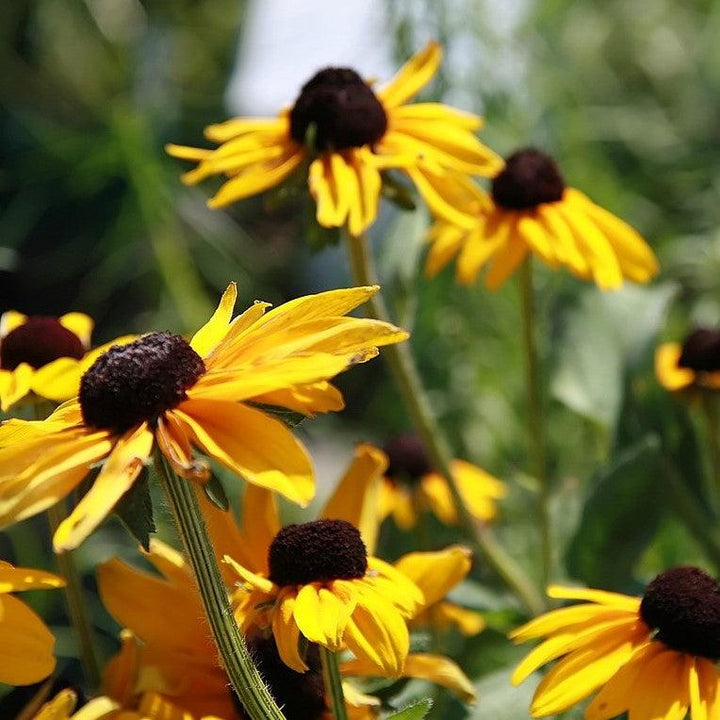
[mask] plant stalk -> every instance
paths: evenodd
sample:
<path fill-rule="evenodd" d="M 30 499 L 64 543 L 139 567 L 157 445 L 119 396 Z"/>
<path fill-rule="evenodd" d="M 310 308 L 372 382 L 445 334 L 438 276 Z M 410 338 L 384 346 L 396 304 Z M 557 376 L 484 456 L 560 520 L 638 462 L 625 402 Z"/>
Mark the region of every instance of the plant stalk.
<path fill-rule="evenodd" d="M 94 646 L 92 625 L 84 597 L 81 578 L 74 560 L 73 551 L 67 551 L 55 555 L 60 574 L 66 581 L 64 593 L 69 618 L 75 634 L 80 659 L 86 682 L 90 691 L 97 689 L 100 685 L 101 677 L 99 665 Z M 52 538 L 66 516 L 66 504 L 65 499 L 61 499 L 47 510 L 47 515 Z"/>
<path fill-rule="evenodd" d="M 330 696 L 332 715 L 335 720 L 347 720 L 348 716 L 344 696 L 342 685 L 342 679 L 336 653 L 322 646 L 318 646 L 319 648 L 322 665 L 324 686 L 326 695 Z"/>
<path fill-rule="evenodd" d="M 539 377 L 539 370 L 535 337 L 535 314 L 532 263 L 532 259 L 529 254 L 520 267 L 521 310 L 523 330 L 523 347 L 526 369 L 526 385 L 528 400 L 528 424 L 530 449 L 534 460 L 534 471 L 538 485 L 537 508 L 537 517 L 540 540 L 542 583 L 546 587 L 552 577 L 552 541 L 550 527 L 549 501 L 550 497 L 547 470 L 543 411 Z"/>
<path fill-rule="evenodd" d="M 478 524 L 469 511 L 460 493 L 451 469 L 451 457 L 448 444 L 436 418 L 423 385 L 408 343 L 400 343 L 383 347 L 383 355 L 387 362 L 412 422 L 422 440 L 434 467 L 446 478 L 462 525 L 479 555 L 483 556 L 532 614 L 538 614 L 544 610 L 545 602 L 525 572 L 503 548 L 497 541 L 489 527 Z M 378 285 L 377 274 L 367 240 L 366 235 L 353 236 L 348 233 L 348 253 L 354 280 L 357 285 Z M 387 322 L 392 322 L 382 295 L 380 291 L 368 300 L 369 315 L 375 319 Z"/>
<path fill-rule="evenodd" d="M 155 452 L 155 465 L 177 523 L 178 529 L 197 580 L 205 611 L 223 664 L 232 685 L 245 710 L 252 720 L 284 720 L 284 716 L 274 701 L 253 663 L 232 612 L 226 591 L 195 493 L 189 481 L 179 477 L 170 469 L 161 453 Z"/>

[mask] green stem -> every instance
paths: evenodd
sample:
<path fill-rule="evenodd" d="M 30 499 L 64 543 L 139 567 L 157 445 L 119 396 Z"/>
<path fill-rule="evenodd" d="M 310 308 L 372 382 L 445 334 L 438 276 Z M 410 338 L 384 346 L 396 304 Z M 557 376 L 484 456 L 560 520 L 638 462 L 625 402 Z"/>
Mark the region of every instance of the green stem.
<path fill-rule="evenodd" d="M 422 439 L 434 467 L 446 478 L 462 525 L 473 543 L 478 554 L 483 556 L 533 615 L 542 612 L 545 606 L 543 599 L 524 571 L 498 543 L 489 527 L 479 525 L 470 513 L 460 493 L 451 469 L 451 456 L 447 442 L 436 418 L 421 380 L 408 342 L 384 346 L 383 355 L 389 365 L 394 379 L 415 428 Z M 365 235 L 356 236 L 348 235 L 348 252 L 355 283 L 359 285 L 378 285 L 377 275 Z M 391 322 L 389 314 L 381 293 L 377 293 L 368 301 L 369 313 L 374 319 Z"/>
<path fill-rule="evenodd" d="M 528 399 L 528 425 L 531 450 L 534 459 L 536 480 L 538 484 L 538 496 L 537 513 L 540 541 L 542 584 L 546 587 L 552 575 L 552 542 L 550 528 L 549 499 L 550 494 L 547 474 L 542 403 L 539 379 L 539 371 L 535 338 L 535 317 L 532 266 L 532 259 L 529 255 L 521 265 L 520 272 L 521 310 L 523 329 L 523 345 L 526 368 L 526 384 Z"/>
<path fill-rule="evenodd" d="M 69 617 L 76 637 L 79 655 L 88 688 L 91 692 L 100 686 L 101 675 L 93 640 L 93 631 L 85 601 L 80 576 L 71 551 L 56 554 L 59 571 L 66 581 L 64 592 Z M 66 515 L 66 500 L 62 499 L 48 509 L 47 514 L 52 538 Z"/>
<path fill-rule="evenodd" d="M 706 422 L 706 434 L 709 453 L 711 482 L 707 483 L 710 494 L 710 504 L 716 514 L 720 508 L 720 416 L 718 412 L 716 393 L 712 392 L 702 392 L 701 400 Z"/>
<path fill-rule="evenodd" d="M 344 696 L 342 685 L 342 679 L 339 667 L 336 653 L 322 646 L 319 646 L 320 655 L 322 663 L 324 686 L 326 694 L 330 695 L 332 714 L 334 720 L 347 720 L 348 716 Z"/>
<path fill-rule="evenodd" d="M 189 481 L 179 477 L 168 467 L 160 451 L 155 453 L 155 465 L 177 523 L 178 529 L 197 580 L 204 607 L 221 659 L 232 685 L 248 715 L 254 720 L 283 720 L 284 716 L 277 706 L 252 662 L 230 606 L 227 594 L 194 490 Z"/>

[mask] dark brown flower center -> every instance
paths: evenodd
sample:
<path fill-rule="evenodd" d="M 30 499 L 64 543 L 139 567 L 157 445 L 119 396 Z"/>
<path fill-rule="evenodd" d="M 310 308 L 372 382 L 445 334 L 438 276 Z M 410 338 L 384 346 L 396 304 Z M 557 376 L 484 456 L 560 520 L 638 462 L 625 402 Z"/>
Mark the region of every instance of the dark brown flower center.
<path fill-rule="evenodd" d="M 311 139 L 315 149 L 319 151 L 341 150 L 375 144 L 387 131 L 387 117 L 382 105 L 372 90 L 354 70 L 346 68 L 326 68 L 314 75 L 303 87 L 290 113 L 290 134 L 295 141 L 302 144 Z M 311 138 L 307 135 L 312 126 Z"/>
<path fill-rule="evenodd" d="M 162 413 L 174 407 L 186 398 L 186 390 L 193 385 L 205 371 L 203 360 L 182 337 L 165 332 L 154 332 L 126 345 L 115 345 L 97 359 L 81 378 L 79 397 L 83 418 L 86 425 L 121 432 L 144 421 L 154 423 Z"/>
<path fill-rule="evenodd" d="M 492 195 L 496 204 L 504 209 L 519 210 L 531 209 L 541 204 L 554 202 L 562 199 L 565 186 L 564 181 L 555 163 L 551 157 L 534 148 L 525 148 L 514 153 L 506 159 L 505 167 L 492 181 Z"/>
<path fill-rule="evenodd" d="M 706 328 L 697 328 L 684 340 L 681 355 L 678 361 L 679 366 L 702 372 L 708 372 L 720 370 L 720 331 Z"/>
<path fill-rule="evenodd" d="M 254 662 L 276 702 L 282 710 L 283 716 L 288 720 L 321 720 L 327 716 L 321 660 L 318 645 L 309 644 L 304 659 L 309 669 L 304 673 L 295 672 L 282 661 L 278 652 L 274 637 L 257 634 L 247 639 L 247 647 Z M 232 697 L 237 700 L 234 692 Z"/>
<path fill-rule="evenodd" d="M 54 317 L 34 316 L 27 319 L 25 323 L 12 330 L 0 341 L 0 368 L 8 370 L 12 370 L 22 363 L 26 363 L 36 369 L 40 368 L 59 358 L 64 357 L 79 359 L 83 357 L 85 350 L 80 339 L 71 331 L 66 328 Z"/>
<path fill-rule="evenodd" d="M 384 450 L 389 459 L 389 465 L 385 475 L 396 483 L 415 484 L 425 475 L 432 471 L 432 467 L 422 440 L 416 435 L 408 433 L 393 437 L 384 445 Z"/>
<path fill-rule="evenodd" d="M 720 586 L 717 581 L 698 568 L 690 567 L 676 567 L 660 574 L 647 586 L 640 608 L 640 614 L 645 623 L 658 632 L 656 638 L 675 650 L 709 658 L 715 660 L 720 659 Z"/>
<path fill-rule="evenodd" d="M 271 580 L 279 586 L 300 585 L 338 579 L 354 579 L 363 577 L 367 569 L 367 552 L 358 530 L 351 524 L 343 520 L 319 520 L 306 523 L 290 525 L 282 529 L 271 543 L 268 560 Z"/>

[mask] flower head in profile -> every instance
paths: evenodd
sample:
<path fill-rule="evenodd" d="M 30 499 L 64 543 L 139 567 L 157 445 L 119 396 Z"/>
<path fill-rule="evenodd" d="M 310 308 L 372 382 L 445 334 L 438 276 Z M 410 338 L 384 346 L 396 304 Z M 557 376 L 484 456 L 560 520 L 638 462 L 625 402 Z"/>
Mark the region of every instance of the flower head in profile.
<path fill-rule="evenodd" d="M 314 495 L 314 481 L 309 456 L 284 423 L 259 410 L 258 403 L 278 406 L 309 415 L 343 408 L 342 395 L 327 381 L 354 364 L 377 356 L 377 346 L 404 340 L 408 333 L 386 323 L 345 316 L 379 289 L 375 286 L 332 291 L 299 298 L 266 312 L 267 303 L 257 303 L 232 320 L 236 291 L 234 284 L 226 290 L 214 315 L 189 341 L 167 332 L 150 333 L 127 345 L 115 346 L 99 357 L 82 376 L 79 396 L 63 405 L 44 422 L 9 421 L 0 428 L 0 524 L 6 525 L 42 511 L 79 485 L 92 469 L 102 465 L 89 491 L 59 527 L 53 540 L 58 551 L 75 548 L 107 515 L 138 478 L 157 447 L 175 473 L 203 483 L 209 476 L 207 464 L 195 457 L 193 447 L 228 467 L 249 482 L 273 490 L 298 503 L 306 504 Z"/>
<path fill-rule="evenodd" d="M 428 275 L 433 276 L 457 255 L 457 280 L 466 284 L 474 282 L 482 268 L 489 265 L 485 278 L 487 287 L 494 290 L 500 287 L 530 253 L 552 267 L 565 267 L 579 278 L 592 281 L 603 290 L 619 288 L 625 280 L 646 284 L 658 271 L 658 263 L 652 251 L 640 235 L 626 223 L 594 203 L 579 190 L 566 186 L 563 177 L 551 157 L 533 147 L 514 152 L 506 161 L 505 168 L 494 177 L 490 197 L 469 181 L 456 186 L 455 204 L 467 214 L 476 217 L 472 227 L 463 227 L 441 218 L 431 229 L 429 237 L 431 244 L 426 269 Z"/>
<path fill-rule="evenodd" d="M 212 175 L 224 175 L 228 178 L 208 205 L 217 209 L 276 186 L 301 168 L 308 173 L 309 189 L 317 204 L 317 223 L 326 227 L 348 227 L 350 234 L 358 235 L 374 221 L 384 180 L 381 172 L 393 168 L 407 175 L 436 215 L 468 225 L 468 220 L 448 200 L 457 173 L 491 175 L 502 167 L 502 161 L 476 138 L 473 132 L 483 124 L 481 118 L 438 103 L 405 104 L 433 78 L 440 64 L 442 53 L 440 46 L 433 41 L 405 65 L 388 85 L 376 90 L 353 69 L 332 67 L 321 70 L 304 84 L 292 107 L 284 109 L 277 118 L 239 118 L 206 128 L 206 137 L 220 146 L 214 150 L 168 145 L 169 154 L 199 164 L 182 179 L 192 185 Z"/>
<path fill-rule="evenodd" d="M 28 316 L 13 310 L 3 313 L 0 319 L 0 409 L 4 412 L 28 397 L 38 397 L 54 402 L 64 401 L 77 394 L 82 374 L 109 345 L 90 350 L 91 335 L 94 324 L 90 317 L 82 313 L 72 312 L 58 318 L 45 316 Z M 114 342 L 125 342 L 130 338 L 120 338 Z"/>
<path fill-rule="evenodd" d="M 673 342 L 664 343 L 657 348 L 655 356 L 655 369 L 658 382 L 668 391 L 678 391 L 695 388 L 703 390 L 720 390 L 720 330 L 701 327 L 693 330 L 685 339 L 682 344 Z"/>
<path fill-rule="evenodd" d="M 389 462 L 380 493 L 380 519 L 392 515 L 398 526 L 407 531 L 417 524 L 420 512 L 430 509 L 444 524 L 453 525 L 458 522 L 457 511 L 447 482 L 444 477 L 434 470 L 421 439 L 415 434 L 401 434 L 390 439 L 383 448 Z M 462 460 L 453 460 L 451 466 L 455 481 L 469 511 L 476 518 L 484 522 L 492 521 L 496 514 L 496 501 L 506 495 L 507 490 L 503 483 L 479 467 Z"/>
<path fill-rule="evenodd" d="M 610 720 L 626 713 L 633 720 L 683 720 L 689 712 L 690 720 L 709 720 L 720 716 L 720 677 L 716 664 L 720 656 L 720 585 L 697 567 L 679 567 L 661 573 L 648 585 L 642 599 L 598 590 L 587 590 L 553 586 L 548 590 L 550 597 L 588 601 L 546 613 L 514 631 L 511 636 L 517 642 L 543 637 L 544 641 L 531 652 L 514 671 L 513 681 L 516 685 L 545 663 L 561 658 L 536 688 L 531 708 L 533 718 L 559 714 L 599 690 L 585 712 L 586 720 Z"/>
<path fill-rule="evenodd" d="M 33 569 L 13 566 L 9 563 L 0 560 L 0 640 L 3 650 L 0 656 L 0 682 L 12 685 L 29 685 L 43 680 L 54 670 L 56 662 L 54 654 L 55 639 L 39 616 L 20 600 L 10 593 L 28 590 L 57 588 L 65 585 L 63 579 L 49 573 Z"/>

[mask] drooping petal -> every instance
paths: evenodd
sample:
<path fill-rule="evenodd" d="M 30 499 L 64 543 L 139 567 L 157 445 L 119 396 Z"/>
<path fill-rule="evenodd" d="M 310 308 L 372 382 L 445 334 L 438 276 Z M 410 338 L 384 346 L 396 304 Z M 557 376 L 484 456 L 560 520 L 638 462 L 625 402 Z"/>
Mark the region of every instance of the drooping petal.
<path fill-rule="evenodd" d="M 454 525 L 457 521 L 457 514 L 451 492 L 447 482 L 443 476 L 438 473 L 432 472 L 423 476 L 420 486 L 421 492 L 427 504 L 440 521 L 447 525 Z"/>
<path fill-rule="evenodd" d="M 211 400 L 191 400 L 181 404 L 174 413 L 184 424 L 193 441 L 201 450 L 237 473 L 248 482 L 276 491 L 294 502 L 305 506 L 314 496 L 314 482 L 312 466 L 305 450 L 283 423 L 273 419 L 261 412 L 240 404 Z"/>
<path fill-rule="evenodd" d="M 493 291 L 499 289 L 525 259 L 529 251 L 526 244 L 517 233 L 514 220 L 509 220 L 508 237 L 507 243 L 496 251 L 492 258 L 492 263 L 485 277 L 486 288 Z"/>
<path fill-rule="evenodd" d="M 155 431 L 155 437 L 160 450 L 174 472 L 185 479 L 201 483 L 206 482 L 210 476 L 210 469 L 206 461 L 195 459 L 189 439 L 185 433 L 181 422 L 174 415 L 172 411 L 168 411 L 157 420 L 157 427 Z"/>
<path fill-rule="evenodd" d="M 36 589 L 44 589 L 61 587 L 65 585 L 65 580 L 53 574 L 32 568 L 20 567 L 15 567 L 3 561 L 0 565 L 0 593 L 16 592 L 25 590 Z"/>
<path fill-rule="evenodd" d="M 332 384 L 324 380 L 314 383 L 296 385 L 290 388 L 280 389 L 254 396 L 254 402 L 266 405 L 277 406 L 312 417 L 319 413 L 338 411 L 344 409 L 345 405 L 341 392 Z"/>
<path fill-rule="evenodd" d="M 297 595 L 294 613 L 296 622 L 301 632 L 307 639 L 330 649 L 335 652 L 340 649 L 346 626 L 355 608 L 357 600 L 357 594 L 352 592 L 350 584 L 339 585 L 337 591 L 312 583 L 302 587 Z"/>
<path fill-rule="evenodd" d="M 68 517 L 60 525 L 54 535 L 54 549 L 58 552 L 74 549 L 104 520 L 116 504 L 134 482 L 151 454 L 154 438 L 146 422 L 142 424 L 118 439 L 106 462 L 92 486 Z"/>
<path fill-rule="evenodd" d="M 286 665 L 297 672 L 304 673 L 309 669 L 299 652 L 300 630 L 295 620 L 296 602 L 296 594 L 289 588 L 284 588 L 278 596 L 276 609 L 272 619 L 272 629 L 279 655 Z"/>

